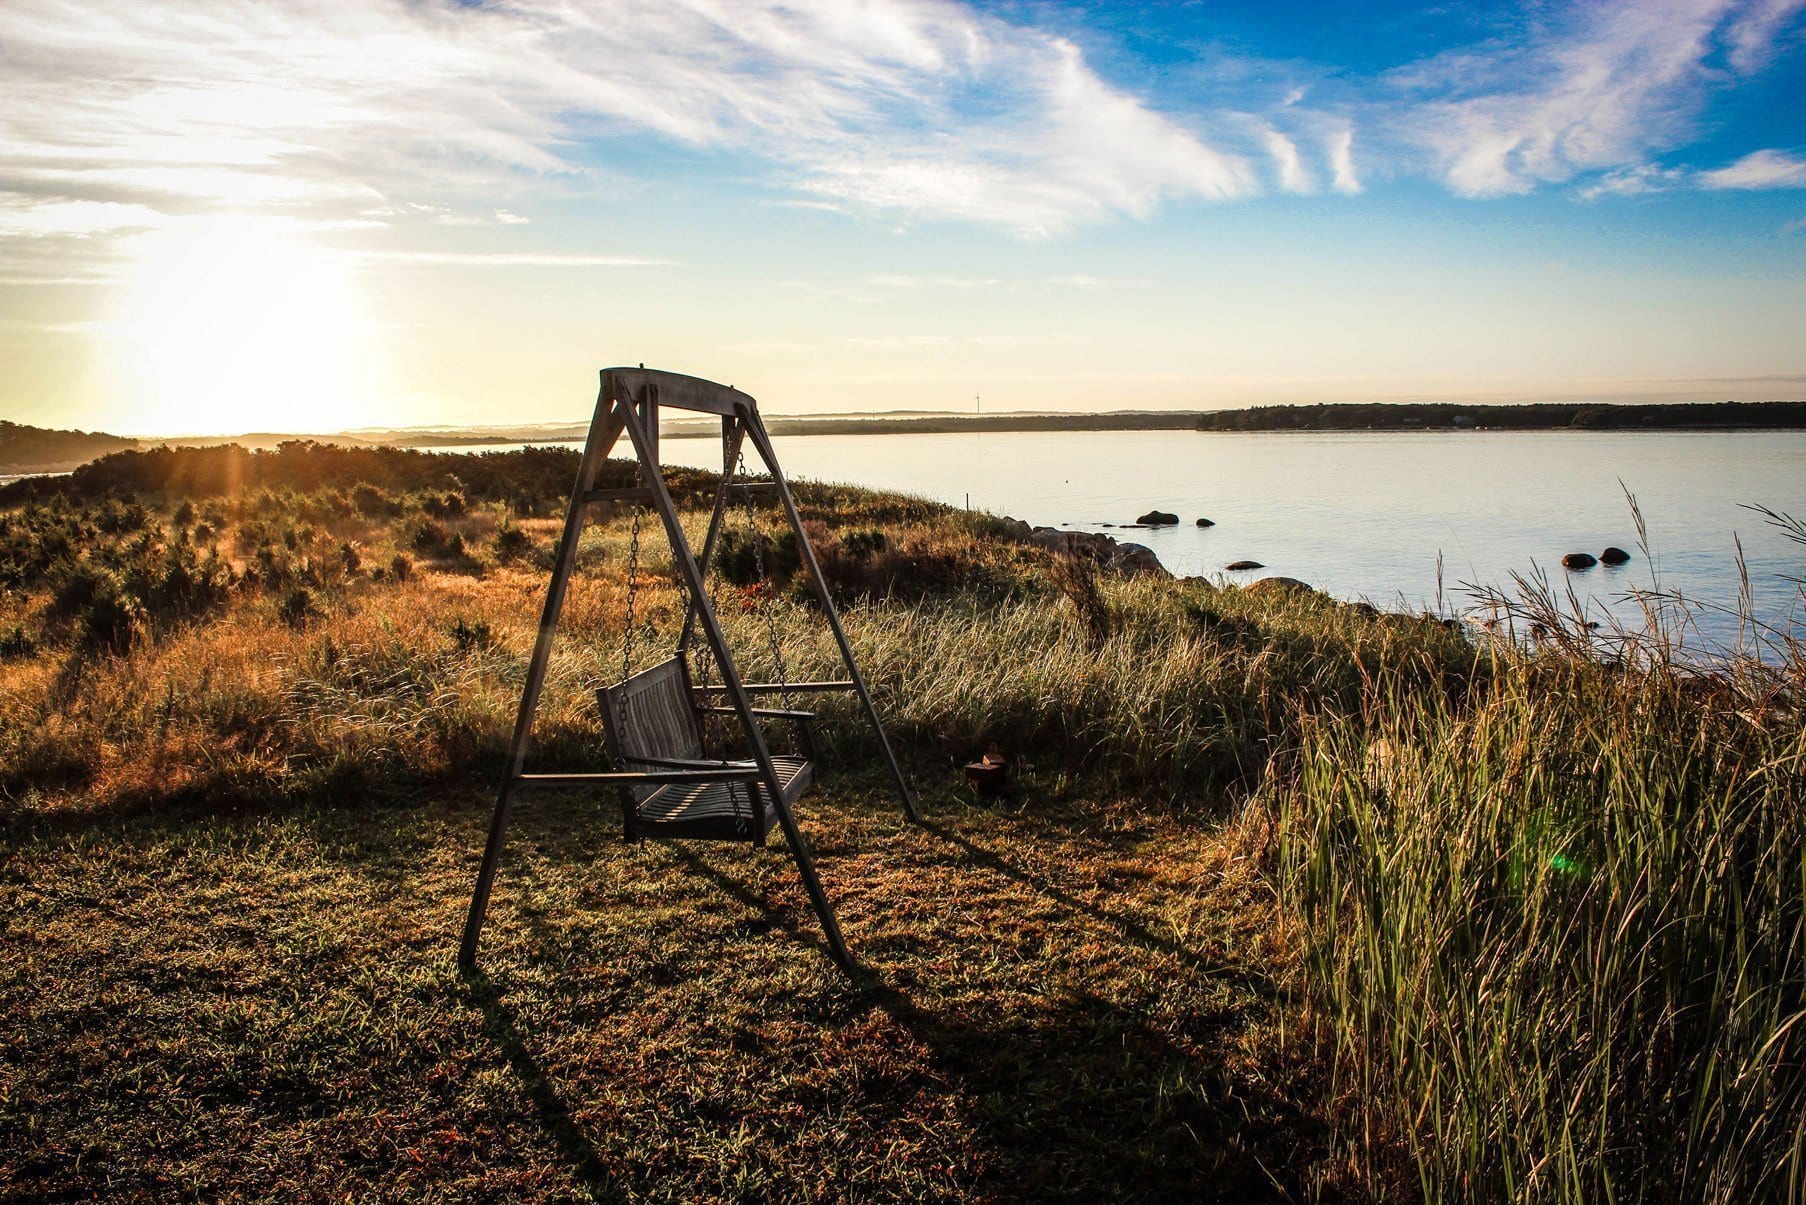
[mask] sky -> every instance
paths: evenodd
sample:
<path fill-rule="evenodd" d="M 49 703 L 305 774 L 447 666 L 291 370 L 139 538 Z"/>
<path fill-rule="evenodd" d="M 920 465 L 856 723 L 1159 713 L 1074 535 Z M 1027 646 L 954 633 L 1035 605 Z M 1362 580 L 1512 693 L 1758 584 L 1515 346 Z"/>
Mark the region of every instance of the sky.
<path fill-rule="evenodd" d="M 41 425 L 156 435 L 575 421 L 588 417 L 598 368 L 636 362 L 735 384 L 773 413 L 939 409 L 1205 409 L 1280 402 L 1765 399 L 1806 397 L 1806 0 L 1419 6 L 1364 2 L 1085 4 L 932 0 L 358 0 L 7 0 L 0 8 L 0 417 Z"/>

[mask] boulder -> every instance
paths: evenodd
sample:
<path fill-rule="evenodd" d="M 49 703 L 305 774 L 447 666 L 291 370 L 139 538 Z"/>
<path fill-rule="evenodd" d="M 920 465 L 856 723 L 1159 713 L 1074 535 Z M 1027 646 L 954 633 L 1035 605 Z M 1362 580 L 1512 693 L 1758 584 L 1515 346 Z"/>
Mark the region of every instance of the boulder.
<path fill-rule="evenodd" d="M 1029 540 L 1056 553 L 1084 557 L 1101 566 L 1129 576 L 1145 576 L 1171 577 L 1170 572 L 1161 564 L 1152 550 L 1138 544 L 1118 542 L 1109 536 L 1085 531 L 1062 532 L 1052 528 L 1043 527 L 1034 529 Z"/>
<path fill-rule="evenodd" d="M 1571 570 L 1580 570 L 1592 567 L 1597 563 L 1596 558 L 1590 554 L 1582 552 L 1572 552 L 1563 556 L 1561 562 L 1564 567 Z"/>
<path fill-rule="evenodd" d="M 1262 563 L 1251 560 L 1237 560 L 1225 566 L 1228 571 L 1239 571 L 1260 569 L 1265 567 Z"/>
<path fill-rule="evenodd" d="M 1630 554 L 1624 550 L 1615 546 L 1608 546 L 1600 555 L 1598 559 L 1602 563 L 1609 566 L 1622 565 L 1631 560 Z"/>
<path fill-rule="evenodd" d="M 1112 567 L 1131 577 L 1142 576 L 1171 577 L 1170 572 L 1161 564 L 1153 551 L 1142 545 L 1131 543 L 1121 543 L 1114 548 L 1110 561 Z"/>
<path fill-rule="evenodd" d="M 1294 578 L 1283 576 L 1275 576 L 1257 580 L 1244 587 L 1245 591 L 1251 594 L 1310 593 L 1315 591 L 1306 583 Z"/>
<path fill-rule="evenodd" d="M 1157 510 L 1151 510 L 1135 520 L 1138 525 L 1149 526 L 1160 526 L 1175 525 L 1179 523 L 1179 517 L 1173 513 Z"/>
<path fill-rule="evenodd" d="M 1200 528 L 1207 528 L 1215 526 L 1214 521 L 1204 517 L 1201 517 L 1196 520 L 1196 526 Z"/>

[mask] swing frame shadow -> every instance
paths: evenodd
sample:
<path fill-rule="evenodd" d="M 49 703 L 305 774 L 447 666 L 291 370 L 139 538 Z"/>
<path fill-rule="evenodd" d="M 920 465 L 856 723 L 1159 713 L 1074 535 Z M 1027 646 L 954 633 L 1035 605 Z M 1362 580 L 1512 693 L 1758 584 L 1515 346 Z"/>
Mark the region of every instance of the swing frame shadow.
<path fill-rule="evenodd" d="M 861 673 L 753 397 L 737 390 L 698 378 L 640 367 L 602 369 L 596 406 L 571 497 L 508 752 L 507 761 L 461 941 L 458 963 L 467 974 L 475 969 L 481 933 L 500 864 L 514 797 L 521 787 L 619 786 L 754 780 L 766 791 L 836 963 L 851 973 L 854 963 L 797 824 L 750 697 L 775 691 L 849 690 L 856 693 L 888 766 L 907 820 L 919 822 L 916 804 Z M 706 693 L 726 697 L 752 755 L 753 767 L 597 773 L 526 774 L 525 762 L 557 628 L 590 505 L 618 501 L 649 502 L 660 518 L 688 598 L 676 656 L 687 654 L 696 628 L 702 632 L 723 680 Z M 706 590 L 706 574 L 718 545 L 727 503 L 736 490 L 774 490 L 794 535 L 806 577 L 828 623 L 847 674 L 844 682 L 743 683 Z M 659 461 L 659 412 L 661 407 L 719 415 L 722 425 L 723 469 L 700 559 L 693 553 Z M 603 462 L 624 433 L 629 439 L 640 469 L 640 487 L 600 491 L 594 486 Z M 735 468 L 749 440 L 771 476 L 770 483 L 734 484 Z"/>

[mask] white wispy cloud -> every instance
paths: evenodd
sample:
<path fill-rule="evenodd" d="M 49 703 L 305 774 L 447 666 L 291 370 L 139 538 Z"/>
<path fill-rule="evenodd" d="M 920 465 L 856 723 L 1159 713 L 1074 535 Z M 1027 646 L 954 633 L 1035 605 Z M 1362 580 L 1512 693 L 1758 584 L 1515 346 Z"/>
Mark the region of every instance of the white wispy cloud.
<path fill-rule="evenodd" d="M 1688 173 L 1680 169 L 1664 168 L 1649 163 L 1610 171 L 1578 191 L 1581 199 L 1590 201 L 1610 196 L 1630 196 L 1669 190 L 1692 182 Z"/>
<path fill-rule="evenodd" d="M 1280 185 L 1285 191 L 1303 193 L 1314 191 L 1315 186 L 1313 178 L 1304 165 L 1296 143 L 1289 137 L 1277 130 L 1269 129 L 1265 134 L 1264 140 L 1269 154 L 1274 162 Z"/>
<path fill-rule="evenodd" d="M 1028 24 L 952 0 L 528 0 L 473 6 L 442 0 L 153 0 L 86 6 L 63 0 L 8 0 L 0 6 L 0 235 L 109 234 L 202 210 L 269 211 L 341 228 L 360 222 L 526 227 L 535 197 L 585 195 L 605 200 L 631 169 L 622 141 L 653 139 L 723 156 L 769 197 L 905 223 L 953 219 L 1040 239 L 1109 220 L 1146 217 L 1167 204 L 1246 197 L 1264 191 L 1359 193 L 1368 179 L 1427 171 L 1464 196 L 1496 196 L 1591 177 L 1595 197 L 1658 184 L 1634 173 L 1686 141 L 1707 93 L 1763 68 L 1799 17 L 1806 0 L 1618 0 L 1545 9 L 1524 30 L 1361 81 L 1342 74 L 1326 100 L 1306 86 L 1252 91 L 1178 111 L 1105 80 L 1074 41 Z M 1746 160 L 1698 180 L 1721 188 L 1766 166 Z"/>
<path fill-rule="evenodd" d="M 1246 161 L 1101 79 L 1071 42 L 942 0 L 747 0 L 523 0 L 493 7 L 377 0 L 347 6 L 330 0 L 158 0 L 154 3 L 76 7 L 57 0 L 11 0 L 0 8 L 0 187 L 20 196 L 144 205 L 164 211 L 207 206 L 380 207 L 410 193 L 509 191 L 593 175 L 582 144 L 617 133 L 648 133 L 698 148 L 750 153 L 772 164 L 772 182 L 828 204 L 900 218 L 963 218 L 1037 237 L 1121 215 L 1146 215 L 1165 198 L 1242 196 L 1256 186 Z"/>
<path fill-rule="evenodd" d="M 1700 173 L 1698 179 L 1702 186 L 1711 189 L 1747 189 L 1806 188 L 1806 158 L 1773 149 L 1767 149 L 1754 152 L 1723 168 Z"/>
<path fill-rule="evenodd" d="M 165 219 L 158 211 L 142 205 L 107 201 L 18 198 L 10 198 L 0 205 L 0 235 L 35 237 L 62 235 L 78 237 L 127 230 L 147 229 L 162 224 Z"/>
<path fill-rule="evenodd" d="M 1633 167 L 1686 141 L 1708 91 L 1731 73 L 1752 71 L 1762 64 L 1775 37 L 1801 6 L 1796 0 L 1670 0 L 1660 3 L 1620 2 L 1577 6 L 1515 43 L 1500 43 L 1446 54 L 1392 74 L 1400 95 L 1411 100 L 1391 119 L 1397 137 L 1428 152 L 1431 168 L 1458 194 L 1479 197 L 1527 192 L 1541 184 Z"/>
<path fill-rule="evenodd" d="M 1361 193 L 1362 186 L 1354 161 L 1352 128 L 1344 128 L 1328 136 L 1324 147 L 1332 175 L 1332 187 L 1338 192 L 1349 195 Z"/>
<path fill-rule="evenodd" d="M 1772 54 L 1777 38 L 1787 26 L 1806 6 L 1806 0 L 1757 0 L 1732 18 L 1726 32 L 1729 62 L 1736 71 L 1748 73 L 1766 65 Z"/>

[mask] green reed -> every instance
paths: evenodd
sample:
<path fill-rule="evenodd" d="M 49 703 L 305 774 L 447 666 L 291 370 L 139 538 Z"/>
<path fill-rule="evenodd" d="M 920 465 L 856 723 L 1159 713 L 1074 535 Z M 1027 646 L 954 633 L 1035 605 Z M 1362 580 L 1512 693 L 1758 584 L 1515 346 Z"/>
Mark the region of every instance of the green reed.
<path fill-rule="evenodd" d="M 1383 672 L 1367 688 L 1360 709 L 1306 724 L 1294 774 L 1269 786 L 1279 817 L 1280 880 L 1303 919 L 1307 974 L 1333 1048 L 1337 1079 L 1348 1100 L 1344 1139 L 1379 1193 L 1403 1186 L 1387 1150 L 1405 1151 L 1417 1189 L 1431 1199 L 1607 1201 L 1798 1199 L 1806 1172 L 1806 753 L 1796 701 L 1772 674 L 1704 676 L 1664 662 L 1633 670 L 1608 667 L 1566 648 L 1531 654 L 1500 646 L 1461 705 Z M 1770 682 L 1763 695 L 1740 692 L 1737 680 Z"/>

